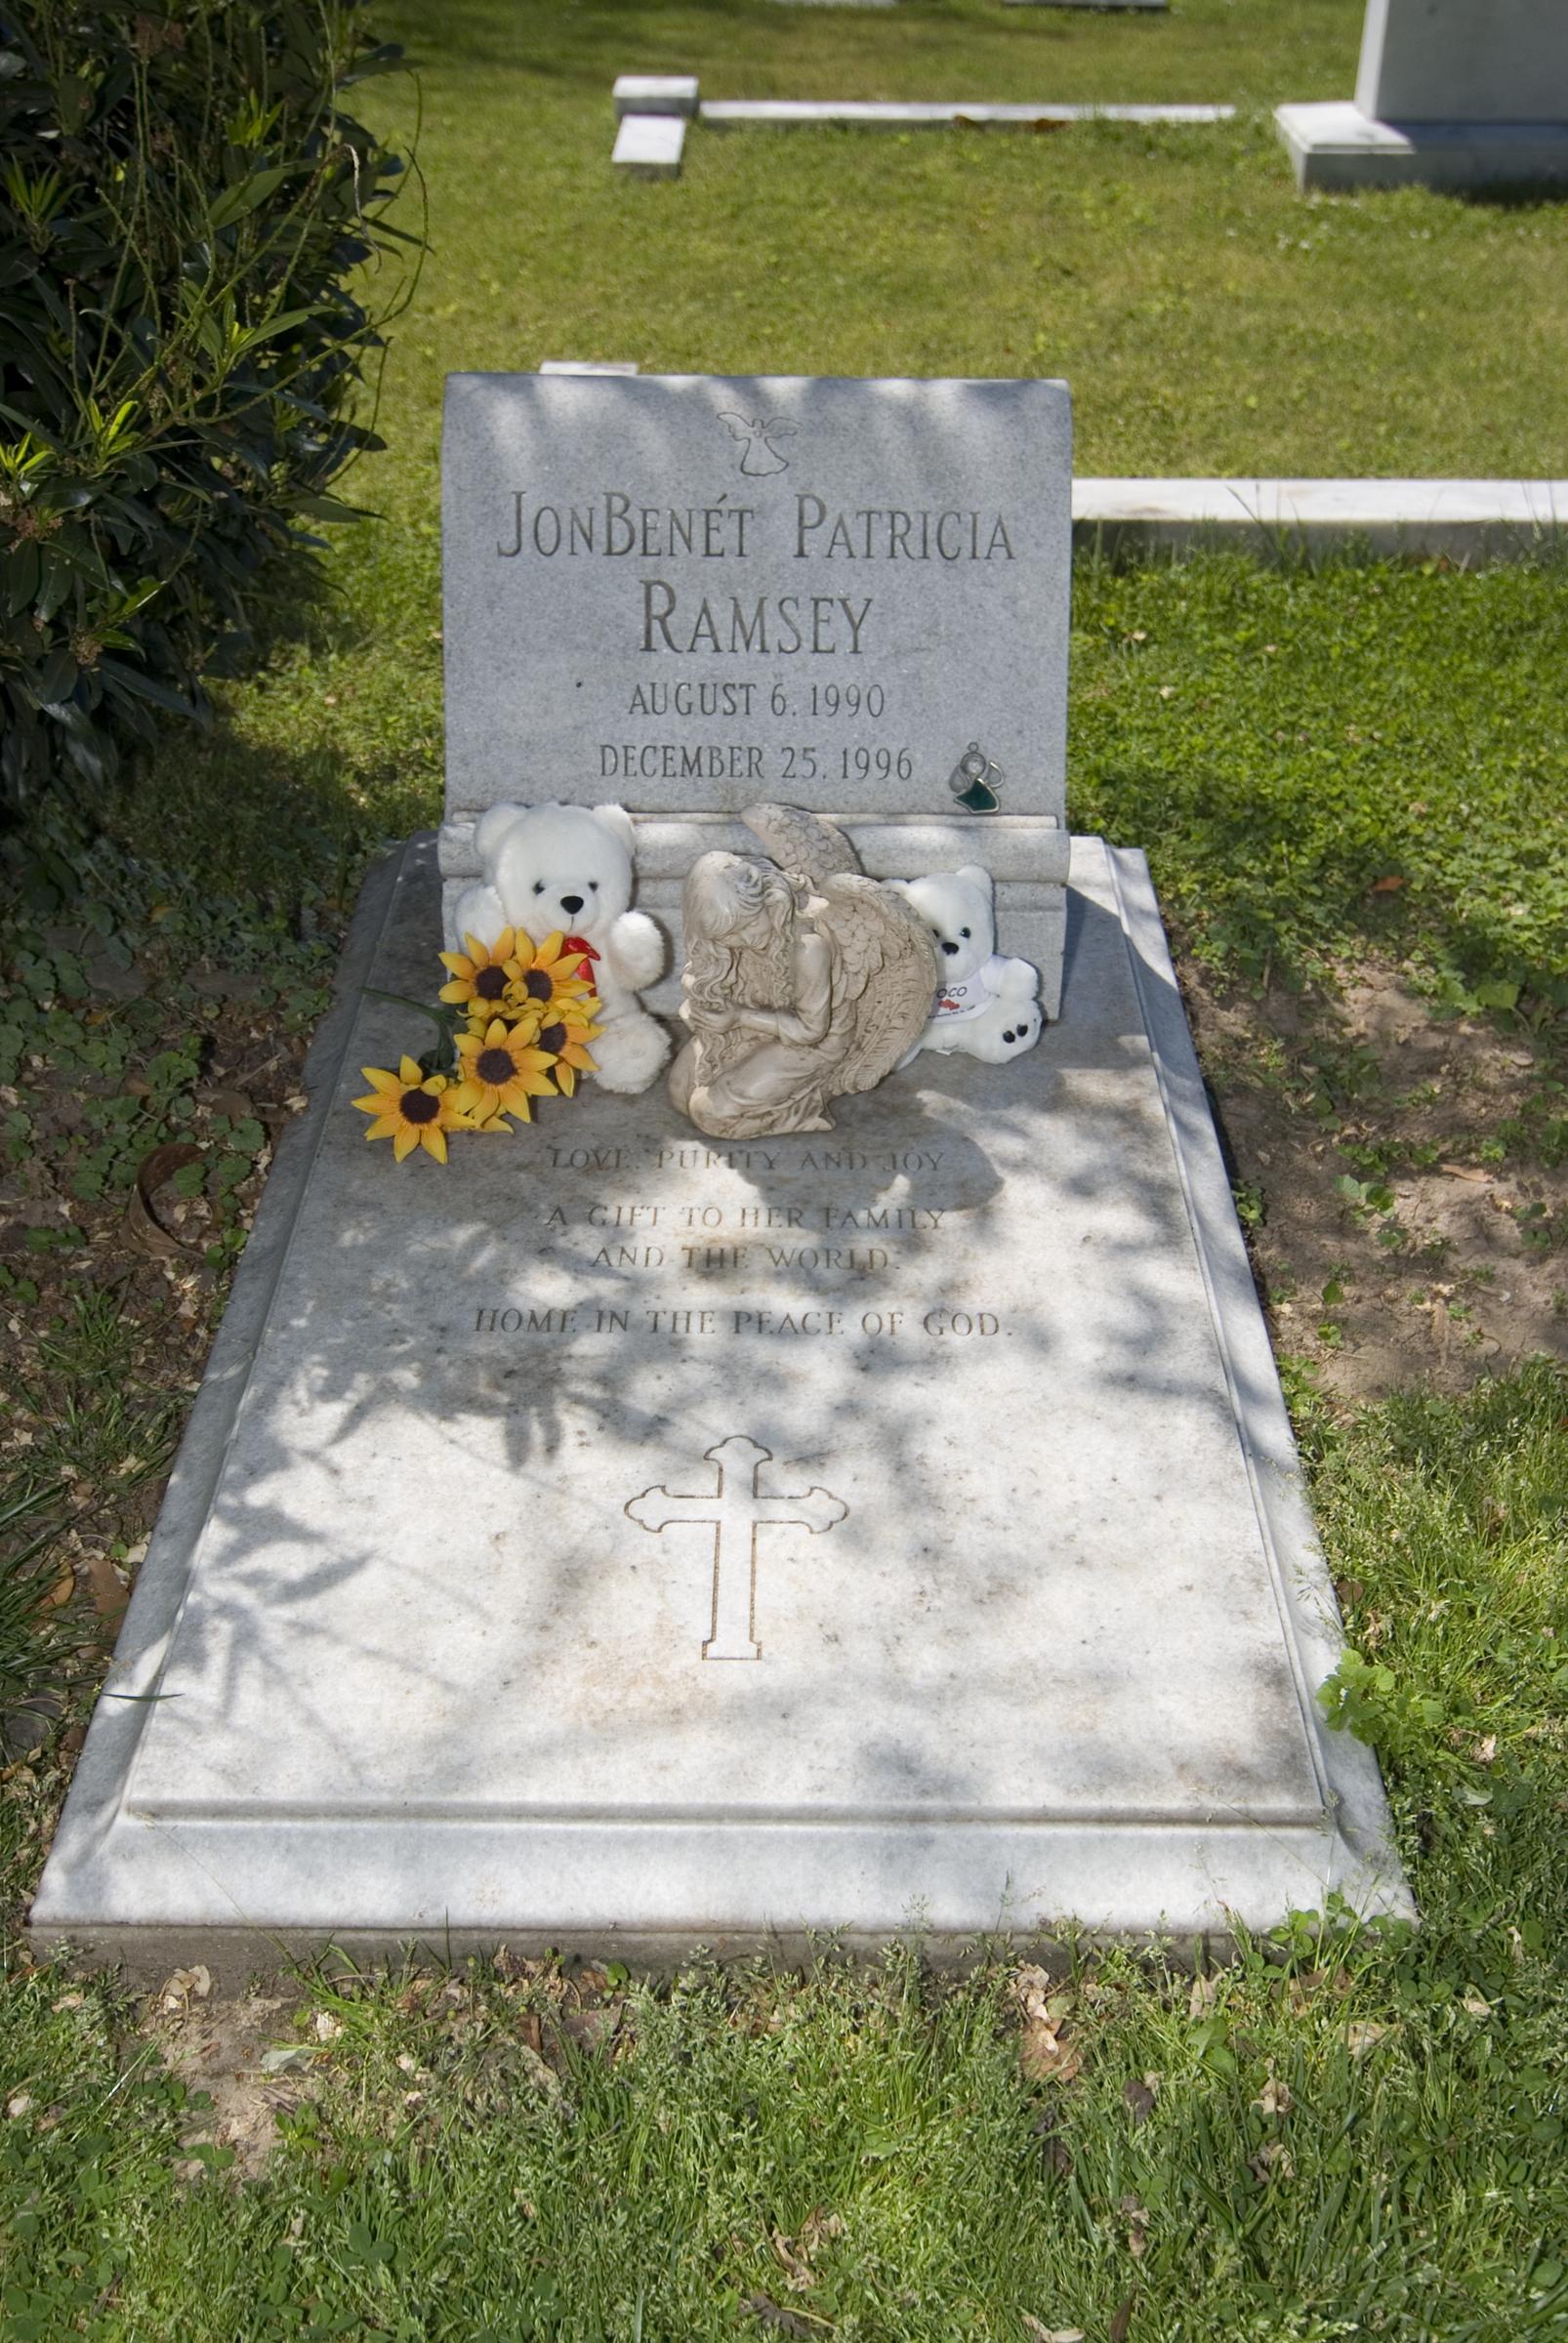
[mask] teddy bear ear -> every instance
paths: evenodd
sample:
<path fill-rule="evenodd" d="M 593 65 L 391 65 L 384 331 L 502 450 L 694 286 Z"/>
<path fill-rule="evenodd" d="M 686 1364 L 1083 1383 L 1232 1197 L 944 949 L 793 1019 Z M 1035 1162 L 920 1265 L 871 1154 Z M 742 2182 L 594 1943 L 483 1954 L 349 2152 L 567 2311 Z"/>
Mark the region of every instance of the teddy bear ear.
<path fill-rule="evenodd" d="M 489 808 L 477 821 L 475 832 L 475 846 L 481 863 L 487 864 L 500 847 L 515 822 L 523 817 L 527 809 L 516 802 L 502 802 Z"/>
<path fill-rule="evenodd" d="M 980 865 L 963 866 L 955 875 L 961 880 L 981 889 L 989 902 L 994 900 L 994 884 L 991 874 Z"/>
<path fill-rule="evenodd" d="M 595 819 L 611 832 L 621 843 L 629 854 L 634 851 L 635 836 L 634 827 L 630 814 L 618 803 L 605 803 L 593 808 Z"/>
<path fill-rule="evenodd" d="M 896 892 L 907 898 L 911 897 L 913 892 L 913 884 L 899 880 L 889 880 L 884 883 L 888 890 Z"/>

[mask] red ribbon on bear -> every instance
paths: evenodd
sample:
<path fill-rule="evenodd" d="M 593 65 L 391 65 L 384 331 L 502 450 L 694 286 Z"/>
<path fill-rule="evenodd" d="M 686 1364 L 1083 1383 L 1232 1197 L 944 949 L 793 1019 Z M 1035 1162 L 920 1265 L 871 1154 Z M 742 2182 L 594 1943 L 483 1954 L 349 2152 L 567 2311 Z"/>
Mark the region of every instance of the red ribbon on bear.
<path fill-rule="evenodd" d="M 598 962 L 601 957 L 584 938 L 573 935 L 567 935 L 564 940 L 562 949 L 567 952 L 578 952 L 590 963 Z"/>

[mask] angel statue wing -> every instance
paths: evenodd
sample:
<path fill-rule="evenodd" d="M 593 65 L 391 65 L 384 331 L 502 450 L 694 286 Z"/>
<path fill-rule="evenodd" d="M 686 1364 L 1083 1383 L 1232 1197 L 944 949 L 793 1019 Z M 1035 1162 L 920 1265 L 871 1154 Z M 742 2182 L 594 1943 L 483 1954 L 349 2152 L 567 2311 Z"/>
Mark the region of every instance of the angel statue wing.
<path fill-rule="evenodd" d="M 745 809 L 740 818 L 761 842 L 771 860 L 788 873 L 799 874 L 819 889 L 833 875 L 860 872 L 859 862 L 851 843 L 834 824 L 803 808 L 764 802 Z"/>
<path fill-rule="evenodd" d="M 840 873 L 821 882 L 820 892 L 826 907 L 819 924 L 831 933 L 836 950 L 834 1024 L 842 1019 L 847 1040 L 833 1076 L 834 1092 L 868 1090 L 893 1070 L 923 1032 L 929 1017 L 941 971 L 929 929 L 904 899 L 877 881 L 856 873 Z"/>

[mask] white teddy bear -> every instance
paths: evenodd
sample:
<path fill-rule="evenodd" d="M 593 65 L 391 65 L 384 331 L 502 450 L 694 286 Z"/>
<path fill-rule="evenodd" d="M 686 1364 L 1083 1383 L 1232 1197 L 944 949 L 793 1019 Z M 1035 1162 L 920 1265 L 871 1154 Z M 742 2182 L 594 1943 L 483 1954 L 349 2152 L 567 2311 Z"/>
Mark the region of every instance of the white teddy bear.
<path fill-rule="evenodd" d="M 652 1084 L 670 1052 L 670 1038 L 636 997 L 664 972 L 666 940 L 646 914 L 629 909 L 634 876 L 634 830 L 630 815 L 617 803 L 591 807 L 551 802 L 529 807 L 504 802 L 487 810 L 475 826 L 475 844 L 484 880 L 465 890 L 454 907 L 455 944 L 470 933 L 488 947 L 507 926 L 520 927 L 536 944 L 557 929 L 589 953 L 580 972 L 591 980 L 601 1005 L 592 1049 L 599 1085 L 613 1092 L 638 1093 Z"/>
<path fill-rule="evenodd" d="M 890 882 L 928 925 L 937 945 L 943 973 L 928 1026 L 904 1065 L 924 1049 L 945 1054 L 962 1051 L 992 1063 L 1007 1061 L 1034 1046 L 1043 1028 L 1038 970 L 1022 959 L 1000 957 L 995 951 L 994 887 L 990 874 L 979 866 L 967 866 L 952 874 L 933 874 L 913 882 Z"/>

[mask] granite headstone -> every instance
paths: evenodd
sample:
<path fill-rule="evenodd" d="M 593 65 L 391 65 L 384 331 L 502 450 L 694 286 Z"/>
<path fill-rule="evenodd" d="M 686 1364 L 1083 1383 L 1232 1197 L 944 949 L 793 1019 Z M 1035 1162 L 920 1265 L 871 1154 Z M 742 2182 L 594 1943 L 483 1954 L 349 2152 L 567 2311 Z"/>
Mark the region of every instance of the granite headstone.
<path fill-rule="evenodd" d="M 1000 921 L 1016 951 L 1040 965 L 1048 1014 L 1059 1004 L 1064 897 L 1066 678 L 1071 515 L 1071 413 L 1059 382 L 672 378 L 622 380 L 457 375 L 448 384 L 443 452 L 447 781 L 440 849 L 447 912 L 475 874 L 475 819 L 498 800 L 619 801 L 640 818 L 645 904 L 674 923 L 682 874 L 712 838 L 703 829 L 764 798 L 846 813 L 867 870 L 905 877 L 983 858 L 998 876 Z"/>

